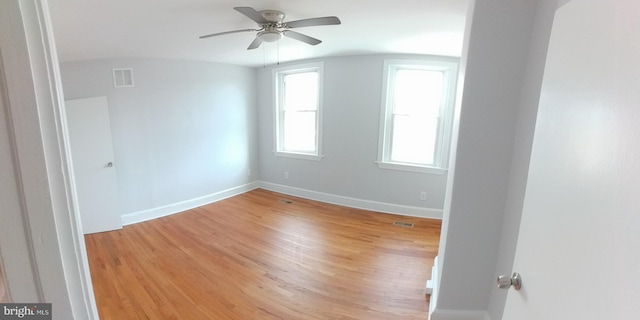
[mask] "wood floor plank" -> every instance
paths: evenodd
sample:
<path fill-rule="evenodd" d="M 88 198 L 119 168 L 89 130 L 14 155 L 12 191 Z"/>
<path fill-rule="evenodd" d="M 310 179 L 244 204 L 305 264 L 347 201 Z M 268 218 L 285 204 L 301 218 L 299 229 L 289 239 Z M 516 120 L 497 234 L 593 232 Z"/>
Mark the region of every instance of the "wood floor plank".
<path fill-rule="evenodd" d="M 423 291 L 437 252 L 441 225 L 439 220 L 405 217 L 331 205 L 258 189 L 250 192 L 178 214 L 125 227 L 121 230 L 87 235 L 86 242 L 95 293 L 101 319 L 195 319 L 427 319 L 428 300 Z M 397 220 L 415 224 L 412 228 L 392 225 Z"/>

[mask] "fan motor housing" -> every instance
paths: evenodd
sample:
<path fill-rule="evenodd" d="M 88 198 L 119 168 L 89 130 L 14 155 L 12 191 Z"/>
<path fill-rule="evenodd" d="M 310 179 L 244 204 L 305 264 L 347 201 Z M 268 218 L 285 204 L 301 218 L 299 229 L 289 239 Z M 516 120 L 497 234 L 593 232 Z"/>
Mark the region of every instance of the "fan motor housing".
<path fill-rule="evenodd" d="M 283 12 L 275 10 L 263 10 L 258 12 L 268 21 L 280 24 L 284 22 L 285 15 Z"/>

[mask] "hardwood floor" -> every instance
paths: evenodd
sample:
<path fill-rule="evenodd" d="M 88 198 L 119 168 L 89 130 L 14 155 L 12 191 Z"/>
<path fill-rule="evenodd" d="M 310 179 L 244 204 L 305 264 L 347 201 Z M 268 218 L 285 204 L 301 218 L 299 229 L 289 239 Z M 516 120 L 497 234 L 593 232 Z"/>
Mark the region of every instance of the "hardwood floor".
<path fill-rule="evenodd" d="M 440 233 L 440 221 L 384 214 L 321 203 L 258 189 L 241 195 L 178 214 L 125 227 L 121 230 L 87 235 L 86 242 L 96 298 L 101 319 L 247 319 L 427 319 L 428 300 L 423 291 L 437 252 Z M 399 220 L 416 224 L 413 228 L 392 225 Z"/>

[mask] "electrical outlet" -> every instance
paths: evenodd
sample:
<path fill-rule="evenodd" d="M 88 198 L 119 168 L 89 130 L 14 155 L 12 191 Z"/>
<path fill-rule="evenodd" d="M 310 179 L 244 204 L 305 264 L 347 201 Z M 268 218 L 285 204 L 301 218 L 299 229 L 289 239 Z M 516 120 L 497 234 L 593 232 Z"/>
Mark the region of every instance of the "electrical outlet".
<path fill-rule="evenodd" d="M 284 179 L 289 179 L 289 173 L 290 172 L 286 171 L 284 173 Z"/>
<path fill-rule="evenodd" d="M 421 191 L 420 194 L 420 200 L 425 201 L 426 199 L 427 193 L 425 191 Z"/>
<path fill-rule="evenodd" d="M 249 167 L 247 170 L 247 176 L 250 177 L 251 175 L 251 170 Z"/>

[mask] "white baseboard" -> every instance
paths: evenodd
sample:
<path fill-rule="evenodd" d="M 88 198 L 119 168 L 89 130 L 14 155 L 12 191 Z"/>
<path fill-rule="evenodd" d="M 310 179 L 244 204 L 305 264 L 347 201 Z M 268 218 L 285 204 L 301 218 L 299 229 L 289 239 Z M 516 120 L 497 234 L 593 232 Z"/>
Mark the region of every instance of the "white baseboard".
<path fill-rule="evenodd" d="M 122 226 L 146 221 L 166 216 L 215 202 L 259 188 L 294 196 L 355 208 L 414 217 L 438 219 L 442 219 L 442 209 L 437 209 L 408 206 L 378 202 L 347 197 L 276 184 L 261 181 L 257 181 L 248 184 L 232 188 L 204 196 L 159 207 L 122 215 Z"/>
<path fill-rule="evenodd" d="M 443 216 L 442 209 L 426 208 L 393 204 L 366 200 L 342 196 L 293 187 L 277 184 L 261 181 L 259 187 L 267 190 L 308 199 L 323 202 L 355 208 L 400 215 L 436 219 L 442 219 Z"/>
<path fill-rule="evenodd" d="M 438 262 L 439 256 L 434 257 L 434 264 L 432 268 L 431 286 L 431 290 L 429 303 L 429 318 L 431 318 L 431 314 L 435 311 L 435 307 L 437 306 L 438 293 L 439 287 L 439 264 Z"/>
<path fill-rule="evenodd" d="M 128 225 L 150 220 L 162 217 L 181 212 L 228 198 L 237 195 L 253 190 L 259 187 L 259 182 L 250 182 L 252 183 L 228 189 L 208 195 L 160 207 L 126 214 L 121 217 L 123 225 Z"/>
<path fill-rule="evenodd" d="M 435 309 L 429 316 L 429 320 L 490 320 L 490 319 L 486 310 L 469 311 L 451 310 L 443 310 Z"/>
<path fill-rule="evenodd" d="M 438 277 L 438 255 L 434 259 L 434 264 L 431 271 L 431 280 L 426 281 L 426 286 L 425 293 L 430 295 L 430 312 L 432 312 L 433 308 L 436 304 L 437 295 Z"/>
<path fill-rule="evenodd" d="M 432 270 L 432 287 L 433 291 L 430 297 L 429 320 L 491 320 L 487 311 L 487 310 L 456 310 L 438 309 L 438 295 L 439 285 L 438 281 L 439 277 L 438 262 L 438 256 L 436 256 Z"/>

